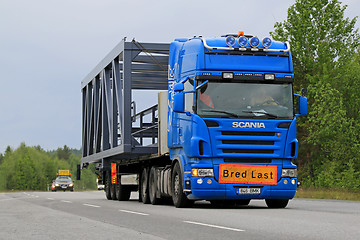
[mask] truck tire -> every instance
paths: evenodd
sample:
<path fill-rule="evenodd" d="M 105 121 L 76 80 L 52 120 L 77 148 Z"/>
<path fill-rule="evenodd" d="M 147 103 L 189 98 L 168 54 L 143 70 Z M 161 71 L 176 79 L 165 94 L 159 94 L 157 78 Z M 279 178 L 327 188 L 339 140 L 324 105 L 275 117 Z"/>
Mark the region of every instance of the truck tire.
<path fill-rule="evenodd" d="M 271 208 L 285 208 L 287 205 L 289 201 L 289 199 L 265 199 L 265 201 L 268 207 Z"/>
<path fill-rule="evenodd" d="M 148 193 L 150 201 L 152 205 L 156 205 L 160 203 L 160 199 L 156 197 L 157 188 L 156 173 L 156 169 L 157 168 L 153 167 L 150 169 L 149 180 L 149 188 Z"/>
<path fill-rule="evenodd" d="M 144 168 L 141 175 L 141 178 L 139 192 L 139 197 L 144 204 L 148 204 L 150 203 L 149 192 L 149 183 L 148 179 L 149 174 L 148 174 L 149 172 L 147 168 Z"/>
<path fill-rule="evenodd" d="M 112 200 L 111 193 L 111 189 L 110 191 L 111 185 L 111 177 L 109 172 L 106 172 L 105 181 L 105 191 L 106 197 L 108 200 Z"/>
<path fill-rule="evenodd" d="M 190 206 L 192 202 L 187 198 L 183 191 L 183 175 L 181 171 L 180 166 L 178 162 L 176 162 L 173 169 L 172 174 L 171 182 L 172 196 L 173 203 L 176 208 L 181 208 Z"/>
<path fill-rule="evenodd" d="M 120 201 L 128 201 L 130 198 L 131 193 L 131 189 L 128 186 L 122 185 L 120 179 L 118 179 L 118 183 L 115 186 L 116 199 Z"/>

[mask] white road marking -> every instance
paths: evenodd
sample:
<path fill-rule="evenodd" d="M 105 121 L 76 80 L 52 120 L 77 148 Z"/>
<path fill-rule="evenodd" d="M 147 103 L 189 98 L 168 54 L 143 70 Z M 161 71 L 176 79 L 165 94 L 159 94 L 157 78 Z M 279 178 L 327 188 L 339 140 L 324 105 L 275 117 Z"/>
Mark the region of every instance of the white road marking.
<path fill-rule="evenodd" d="M 92 207 L 99 208 L 100 206 L 88 204 L 84 204 L 82 205 Z"/>
<path fill-rule="evenodd" d="M 245 230 L 233 228 L 221 226 L 214 225 L 202 223 L 189 221 L 183 221 L 186 223 L 199 225 L 204 226 L 215 228 L 217 228 L 227 230 L 235 231 L 240 232 L 245 231 Z"/>
<path fill-rule="evenodd" d="M 35 198 L 30 196 L 28 197 L 24 197 L 14 198 L 10 198 L 0 199 L 0 201 L 16 200 L 23 199 L 28 199 Z"/>
<path fill-rule="evenodd" d="M 61 202 L 68 203 L 73 203 L 71 201 L 65 200 L 61 200 Z"/>
<path fill-rule="evenodd" d="M 127 213 L 135 214 L 139 215 L 148 216 L 149 214 L 138 212 L 131 211 L 125 210 L 119 210 L 119 211 Z"/>
<path fill-rule="evenodd" d="M 0 201 L 4 201 L 13 200 L 26 199 L 37 198 L 40 196 L 31 195 L 29 194 L 24 192 L 25 195 L 27 195 L 27 198 L 26 196 L 24 197 L 12 198 L 8 198 L 0 199 Z"/>
<path fill-rule="evenodd" d="M 56 200 L 53 198 L 46 198 L 49 200 Z"/>

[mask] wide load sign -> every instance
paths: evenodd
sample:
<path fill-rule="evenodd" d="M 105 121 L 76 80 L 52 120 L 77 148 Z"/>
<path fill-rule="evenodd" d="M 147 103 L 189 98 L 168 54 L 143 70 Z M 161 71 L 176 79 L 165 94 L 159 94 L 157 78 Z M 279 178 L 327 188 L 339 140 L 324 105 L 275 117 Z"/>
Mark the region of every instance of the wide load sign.
<path fill-rule="evenodd" d="M 250 184 L 274 185 L 278 184 L 277 183 L 277 167 L 275 166 L 253 165 L 220 164 L 220 177 L 219 182 L 222 183 Z"/>
<path fill-rule="evenodd" d="M 69 170 L 58 170 L 58 176 L 70 176 L 71 175 Z"/>

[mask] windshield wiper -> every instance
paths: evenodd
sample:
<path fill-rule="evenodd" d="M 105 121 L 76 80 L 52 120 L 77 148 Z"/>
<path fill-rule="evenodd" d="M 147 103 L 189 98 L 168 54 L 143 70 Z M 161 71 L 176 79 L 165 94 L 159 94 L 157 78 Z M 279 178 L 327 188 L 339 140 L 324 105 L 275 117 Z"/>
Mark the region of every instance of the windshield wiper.
<path fill-rule="evenodd" d="M 207 109 L 201 111 L 208 112 L 215 112 L 227 114 L 227 115 L 232 116 L 236 118 L 239 118 L 239 115 L 235 114 L 236 113 L 229 112 L 222 110 L 210 109 L 206 110 Z"/>
<path fill-rule="evenodd" d="M 247 113 L 262 114 L 269 116 L 269 117 L 278 118 L 278 116 L 274 114 L 268 113 L 264 111 L 252 111 L 245 110 L 241 112 Z"/>

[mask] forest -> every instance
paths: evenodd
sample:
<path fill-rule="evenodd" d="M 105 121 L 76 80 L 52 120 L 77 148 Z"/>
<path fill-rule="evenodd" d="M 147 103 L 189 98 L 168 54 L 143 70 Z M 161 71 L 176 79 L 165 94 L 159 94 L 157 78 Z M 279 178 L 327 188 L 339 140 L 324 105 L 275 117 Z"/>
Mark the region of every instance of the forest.
<path fill-rule="evenodd" d="M 0 154 L 0 191 L 17 190 L 35 190 L 46 191 L 56 177 L 59 169 L 70 170 L 71 176 L 74 182 L 74 187 L 75 191 L 88 190 L 96 190 L 96 176 L 92 170 L 86 170 L 81 172 L 81 180 L 77 181 L 76 178 L 76 165 L 80 163 L 81 154 L 80 150 L 71 149 L 65 145 L 65 146 L 54 151 L 44 151 L 40 146 L 30 147 L 23 143 L 21 143 L 19 147 L 14 150 L 8 146 L 4 154 Z"/>
<path fill-rule="evenodd" d="M 275 22 L 273 31 L 269 33 L 274 40 L 286 41 L 290 43 L 295 76 L 294 87 L 294 93 L 301 94 L 301 89 L 307 89 L 308 107 L 308 113 L 306 117 L 299 118 L 297 123 L 298 127 L 299 152 L 297 159 L 293 161 L 298 167 L 299 180 L 303 186 L 307 187 L 354 190 L 360 190 L 360 46 L 360 38 L 358 30 L 355 26 L 357 18 L 350 19 L 344 16 L 347 6 L 336 0 L 296 0 L 294 4 L 289 7 L 286 19 L 282 22 Z M 58 169 L 70 169 L 72 173 L 76 174 L 76 164 L 80 163 L 81 154 L 65 146 L 52 152 L 44 151 L 40 146 L 28 147 L 23 143 L 15 150 L 8 147 L 4 154 L 0 154 L 0 190 L 46 190 L 47 185 L 55 178 Z M 89 170 L 82 173 L 82 180 L 75 183 L 76 190 L 95 189 L 96 174 Z"/>
<path fill-rule="evenodd" d="M 290 41 L 295 76 L 294 91 L 300 94 L 300 89 L 307 89 L 308 107 L 308 116 L 299 119 L 298 124 L 299 155 L 296 161 L 299 171 L 299 180 L 304 186 L 347 189 L 351 190 L 360 189 L 360 74 L 359 32 L 355 27 L 357 18 L 351 19 L 345 18 L 344 14 L 347 7 L 342 5 L 338 0 L 297 0 L 288 10 L 287 20 L 274 24 L 274 31 L 270 33 L 275 40 Z"/>

